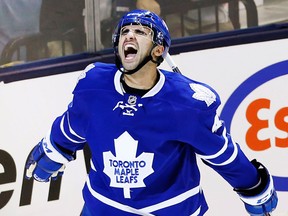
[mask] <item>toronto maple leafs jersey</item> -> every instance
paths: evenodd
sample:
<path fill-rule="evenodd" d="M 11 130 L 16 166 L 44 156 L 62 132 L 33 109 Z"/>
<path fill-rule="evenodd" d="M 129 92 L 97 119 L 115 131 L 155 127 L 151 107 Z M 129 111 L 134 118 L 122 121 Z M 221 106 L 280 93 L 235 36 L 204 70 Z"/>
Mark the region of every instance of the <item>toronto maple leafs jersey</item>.
<path fill-rule="evenodd" d="M 197 164 L 196 156 L 200 157 L 205 163 L 217 171 L 232 187 L 241 188 L 248 188 L 256 185 L 258 178 L 256 169 L 251 164 L 239 147 L 226 131 L 224 124 L 217 116 L 216 111 L 220 103 L 219 97 L 215 91 L 207 85 L 192 80 L 180 74 L 159 70 L 160 77 L 155 86 L 144 95 L 140 96 L 126 93 L 120 84 L 121 73 L 114 64 L 97 63 L 89 65 L 80 77 L 77 85 L 73 92 L 74 97 L 66 112 L 54 121 L 51 132 L 51 138 L 59 145 L 68 150 L 75 151 L 83 148 L 84 144 L 88 142 L 92 155 L 90 172 L 83 190 L 84 199 L 88 208 L 95 216 L 112 215 L 155 215 L 166 216 L 182 214 L 180 216 L 197 215 L 203 215 L 208 209 L 200 184 L 200 174 Z"/>

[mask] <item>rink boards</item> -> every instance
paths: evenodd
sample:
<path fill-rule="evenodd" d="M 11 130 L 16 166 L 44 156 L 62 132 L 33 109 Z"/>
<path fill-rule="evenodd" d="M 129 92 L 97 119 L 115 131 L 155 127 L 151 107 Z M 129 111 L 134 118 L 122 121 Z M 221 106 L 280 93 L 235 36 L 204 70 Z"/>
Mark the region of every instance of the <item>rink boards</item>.
<path fill-rule="evenodd" d="M 263 42 L 217 48 L 183 53 L 172 56 L 184 75 L 211 85 L 221 96 L 222 104 L 218 112 L 235 139 L 250 159 L 256 158 L 268 167 L 274 179 L 279 198 L 279 207 L 273 215 L 288 215 L 288 170 L 286 166 L 288 162 L 288 93 L 287 89 L 288 77 L 288 38 Z M 86 171 L 83 152 L 78 153 L 77 160 L 68 164 L 63 178 L 55 184 L 35 182 L 31 184 L 23 178 L 25 162 L 32 148 L 46 133 L 55 117 L 61 114 L 66 108 L 72 97 L 71 93 L 76 83 L 80 71 L 25 80 L 4 84 L 0 82 L 0 135 L 1 139 L 0 150 L 0 214 L 18 216 L 35 215 L 50 216 L 67 215 L 76 216 L 80 214 L 83 203 L 81 191 L 86 178 Z M 210 209 L 206 216 L 237 215 L 241 216 L 246 214 L 242 203 L 232 189 L 219 175 L 199 161 L 202 174 L 202 184 Z M 160 68 L 169 69 L 168 64 L 164 63 Z"/>

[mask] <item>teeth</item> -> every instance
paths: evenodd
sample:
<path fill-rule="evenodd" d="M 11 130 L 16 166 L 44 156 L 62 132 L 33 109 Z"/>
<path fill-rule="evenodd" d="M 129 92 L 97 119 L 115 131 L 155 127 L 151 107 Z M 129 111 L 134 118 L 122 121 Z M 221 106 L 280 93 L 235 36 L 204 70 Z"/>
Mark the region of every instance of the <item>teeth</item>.
<path fill-rule="evenodd" d="M 136 46 L 135 46 L 132 44 L 129 44 L 125 45 L 124 51 L 125 50 L 126 51 L 130 48 L 132 48 L 136 50 Z"/>

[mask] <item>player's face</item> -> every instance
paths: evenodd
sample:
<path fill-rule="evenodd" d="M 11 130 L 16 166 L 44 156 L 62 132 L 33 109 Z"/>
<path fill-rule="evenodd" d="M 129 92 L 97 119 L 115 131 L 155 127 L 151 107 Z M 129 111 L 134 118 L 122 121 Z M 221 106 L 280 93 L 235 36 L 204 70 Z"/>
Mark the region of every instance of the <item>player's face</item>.
<path fill-rule="evenodd" d="M 150 51 L 153 45 L 152 38 L 153 40 L 153 31 L 149 28 L 144 26 L 138 25 L 129 25 L 121 28 L 120 33 L 119 44 L 118 49 L 119 55 L 121 59 L 123 67 L 128 70 L 132 70 L 136 68 L 142 61 L 144 58 L 150 54 Z"/>

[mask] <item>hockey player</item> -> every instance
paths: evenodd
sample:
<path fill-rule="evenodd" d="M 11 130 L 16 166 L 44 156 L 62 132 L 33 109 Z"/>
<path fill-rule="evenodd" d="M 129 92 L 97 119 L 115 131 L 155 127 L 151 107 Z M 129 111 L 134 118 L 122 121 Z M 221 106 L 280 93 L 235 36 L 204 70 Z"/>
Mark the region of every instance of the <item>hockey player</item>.
<path fill-rule="evenodd" d="M 216 111 L 220 103 L 219 97 L 213 89 L 205 84 L 190 79 L 178 73 L 173 73 L 156 68 L 167 54 L 171 42 L 167 26 L 159 16 L 146 10 L 135 10 L 126 14 L 119 22 L 113 36 L 113 40 L 116 57 L 116 64 L 97 63 L 89 65 L 81 76 L 73 93 L 74 97 L 64 114 L 55 120 L 48 135 L 34 148 L 27 164 L 27 177 L 45 182 L 56 177 L 62 170 L 63 165 L 75 158 L 76 151 L 82 149 L 87 142 L 91 151 L 91 170 L 83 190 L 85 203 L 82 216 L 127 215 L 189 216 L 204 215 L 208 208 L 200 184 L 200 174 L 196 161 L 196 155 L 222 176 L 234 189 L 239 195 L 250 215 L 267 215 L 275 209 L 278 201 L 271 176 L 266 168 L 255 160 L 250 162 L 226 130 L 223 122 L 218 117 Z"/>

